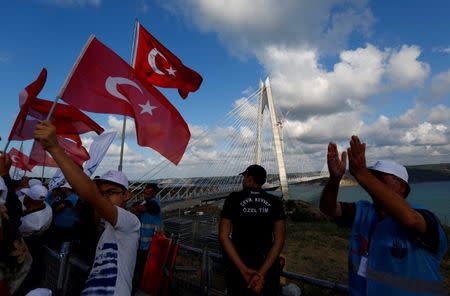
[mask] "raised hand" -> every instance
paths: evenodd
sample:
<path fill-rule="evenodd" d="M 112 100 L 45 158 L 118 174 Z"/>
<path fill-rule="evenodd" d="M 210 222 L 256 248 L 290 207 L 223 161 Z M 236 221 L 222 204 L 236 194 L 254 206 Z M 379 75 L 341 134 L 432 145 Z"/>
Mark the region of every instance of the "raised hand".
<path fill-rule="evenodd" d="M 342 152 L 341 158 L 339 158 L 339 154 L 336 143 L 330 142 L 328 146 L 327 158 L 327 162 L 328 168 L 330 174 L 330 178 L 338 179 L 340 180 L 345 173 L 346 170 L 347 152 Z"/>
<path fill-rule="evenodd" d="M 367 168 L 366 163 L 365 152 L 366 144 L 361 142 L 358 136 L 353 135 L 350 142 L 350 146 L 347 150 L 348 155 L 349 159 L 349 169 L 351 174 L 356 177 L 359 172 Z"/>
<path fill-rule="evenodd" d="M 49 150 L 52 148 L 57 147 L 59 146 L 57 141 L 56 134 L 56 128 L 48 121 L 44 121 L 37 124 L 34 134 L 35 138 L 35 139 L 39 141 L 45 150 Z"/>
<path fill-rule="evenodd" d="M 11 167 L 12 163 L 10 156 L 6 153 L 2 153 L 0 156 L 0 176 L 3 176 L 9 174 L 9 171 Z"/>

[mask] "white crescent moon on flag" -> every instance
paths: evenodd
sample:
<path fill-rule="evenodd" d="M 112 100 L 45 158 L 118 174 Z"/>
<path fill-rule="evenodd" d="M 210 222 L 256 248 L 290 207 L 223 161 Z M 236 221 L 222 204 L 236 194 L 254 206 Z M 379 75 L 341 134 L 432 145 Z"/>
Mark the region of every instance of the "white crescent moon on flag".
<path fill-rule="evenodd" d="M 148 61 L 150 66 L 156 74 L 165 75 L 157 66 L 155 60 L 155 59 L 158 54 L 167 61 L 167 59 L 155 48 L 154 48 L 149 52 L 148 57 Z"/>
<path fill-rule="evenodd" d="M 118 91 L 117 86 L 121 84 L 130 85 L 136 88 L 143 94 L 143 92 L 141 88 L 133 81 L 123 77 L 113 77 L 109 76 L 106 80 L 105 83 L 105 87 L 108 92 L 113 96 L 129 103 L 131 102 L 122 94 Z"/>
<path fill-rule="evenodd" d="M 12 162 L 17 163 L 19 162 L 18 157 L 15 155 L 14 155 L 10 156 L 10 157 L 12 161 Z"/>

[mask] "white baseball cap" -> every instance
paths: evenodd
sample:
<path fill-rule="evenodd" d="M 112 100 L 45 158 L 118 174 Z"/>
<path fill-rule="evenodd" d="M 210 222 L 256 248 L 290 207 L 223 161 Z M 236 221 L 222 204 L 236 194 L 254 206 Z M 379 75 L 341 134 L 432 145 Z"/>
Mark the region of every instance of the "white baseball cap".
<path fill-rule="evenodd" d="M 370 170 L 377 171 L 393 175 L 401 179 L 407 183 L 409 178 L 408 173 L 405 167 L 402 165 L 394 161 L 388 160 L 378 160 L 373 166 L 369 168 Z"/>
<path fill-rule="evenodd" d="M 29 187 L 32 187 L 36 185 L 42 185 L 42 182 L 38 179 L 29 179 L 28 183 Z"/>
<path fill-rule="evenodd" d="M 41 185 L 35 185 L 29 188 L 25 188 L 21 189 L 21 192 L 27 196 L 34 200 L 42 200 L 47 196 L 48 192 L 47 188 Z"/>
<path fill-rule="evenodd" d="M 98 178 L 94 178 L 93 181 L 97 183 L 98 182 L 103 182 L 101 181 L 113 183 L 121 186 L 128 190 L 128 180 L 124 173 L 120 171 L 110 170 Z"/>

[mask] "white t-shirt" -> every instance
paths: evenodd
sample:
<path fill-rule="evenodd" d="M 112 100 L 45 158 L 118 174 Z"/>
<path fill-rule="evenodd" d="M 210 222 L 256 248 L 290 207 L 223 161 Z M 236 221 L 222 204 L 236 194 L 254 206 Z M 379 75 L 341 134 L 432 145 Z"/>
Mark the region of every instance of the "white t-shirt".
<path fill-rule="evenodd" d="M 52 209 L 48 204 L 44 202 L 45 208 L 41 210 L 31 213 L 21 217 L 21 224 L 19 230 L 24 237 L 31 235 L 39 234 L 48 229 L 51 224 L 52 220 Z"/>
<path fill-rule="evenodd" d="M 134 214 L 116 206 L 117 210 L 117 221 L 114 227 L 109 222 L 105 222 L 105 229 L 98 242 L 94 262 L 92 268 L 85 285 L 82 295 L 101 295 L 126 296 L 131 294 L 132 284 L 132 279 L 134 271 L 139 238 L 140 221 Z"/>

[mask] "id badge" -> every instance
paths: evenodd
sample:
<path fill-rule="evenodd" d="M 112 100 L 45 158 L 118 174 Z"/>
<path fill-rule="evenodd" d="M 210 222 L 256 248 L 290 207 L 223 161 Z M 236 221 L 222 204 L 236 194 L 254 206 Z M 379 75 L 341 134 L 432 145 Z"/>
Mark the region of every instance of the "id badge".
<path fill-rule="evenodd" d="M 366 278 L 367 277 L 367 273 L 368 257 L 364 256 L 362 256 L 360 262 L 357 274 L 362 277 Z"/>

